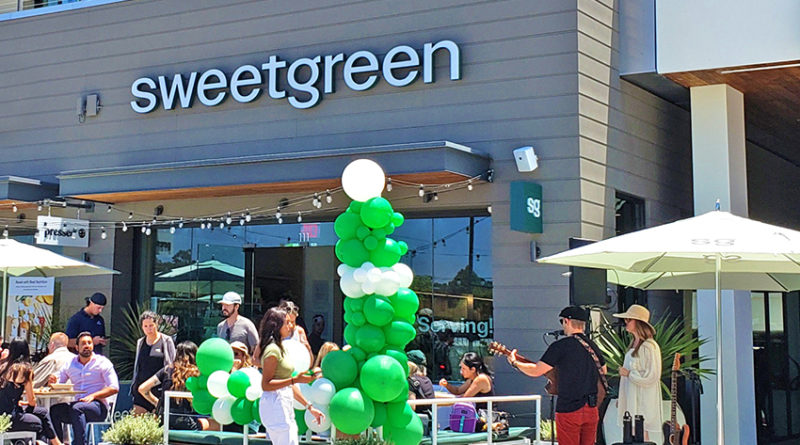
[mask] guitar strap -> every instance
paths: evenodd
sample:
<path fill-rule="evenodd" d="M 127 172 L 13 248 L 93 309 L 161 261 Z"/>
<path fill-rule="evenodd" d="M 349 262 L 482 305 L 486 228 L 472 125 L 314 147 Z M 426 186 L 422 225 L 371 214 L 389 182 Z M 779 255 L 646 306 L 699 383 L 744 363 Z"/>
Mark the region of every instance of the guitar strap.
<path fill-rule="evenodd" d="M 609 387 L 605 374 L 601 373 L 602 366 L 593 348 L 578 334 L 573 336 L 581 343 L 581 345 L 585 348 L 592 358 L 594 362 L 601 382 L 608 393 Z"/>

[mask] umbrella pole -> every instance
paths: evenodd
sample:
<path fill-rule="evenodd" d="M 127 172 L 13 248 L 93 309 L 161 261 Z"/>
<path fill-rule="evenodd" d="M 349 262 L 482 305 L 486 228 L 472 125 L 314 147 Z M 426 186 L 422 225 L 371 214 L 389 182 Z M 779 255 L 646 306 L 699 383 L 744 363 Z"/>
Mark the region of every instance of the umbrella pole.
<path fill-rule="evenodd" d="M 2 318 L 0 321 L 0 337 L 5 337 L 5 328 L 7 305 L 7 295 L 8 291 L 7 280 L 7 269 L 4 269 L 3 274 L 3 285 L 2 302 L 0 303 L 0 307 L 2 307 L 2 311 L 0 311 L 0 315 Z"/>
<path fill-rule="evenodd" d="M 721 254 L 716 254 L 715 277 L 716 299 L 716 344 L 717 398 L 717 444 L 724 444 L 724 416 L 722 384 L 722 375 L 723 371 L 722 360 L 722 314 L 720 273 L 721 265 Z"/>

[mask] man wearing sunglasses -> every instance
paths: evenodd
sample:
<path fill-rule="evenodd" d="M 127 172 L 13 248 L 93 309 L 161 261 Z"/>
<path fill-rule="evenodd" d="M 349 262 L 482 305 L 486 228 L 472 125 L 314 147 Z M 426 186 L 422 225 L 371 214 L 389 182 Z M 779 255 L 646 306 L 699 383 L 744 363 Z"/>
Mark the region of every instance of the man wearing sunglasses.
<path fill-rule="evenodd" d="M 236 342 L 242 342 L 247 346 L 248 352 L 252 352 L 259 341 L 259 334 L 253 322 L 247 318 L 239 314 L 239 310 L 242 300 L 241 296 L 237 292 L 230 291 L 225 293 L 219 302 L 221 305 L 221 314 L 225 319 L 218 324 L 217 331 L 217 336 L 231 343 Z"/>
<path fill-rule="evenodd" d="M 564 330 L 565 337 L 551 344 L 537 363 L 525 363 L 517 360 L 516 349 L 507 357 L 510 364 L 525 374 L 534 377 L 538 377 L 555 368 L 558 376 L 557 382 L 556 423 L 559 445 L 594 445 L 596 437 L 599 418 L 598 411 L 598 385 L 599 373 L 606 374 L 605 362 L 599 349 L 584 333 L 589 316 L 588 311 L 578 306 L 570 306 L 560 311 L 559 318 Z"/>

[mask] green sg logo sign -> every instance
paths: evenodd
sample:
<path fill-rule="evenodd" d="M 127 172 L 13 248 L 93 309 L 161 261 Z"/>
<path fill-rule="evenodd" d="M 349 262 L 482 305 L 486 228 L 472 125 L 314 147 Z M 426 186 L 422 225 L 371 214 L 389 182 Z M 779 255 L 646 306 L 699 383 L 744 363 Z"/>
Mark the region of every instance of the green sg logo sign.
<path fill-rule="evenodd" d="M 542 186 L 536 183 L 524 181 L 513 181 L 510 185 L 510 192 L 511 204 L 510 227 L 512 230 L 530 233 L 542 233 L 543 229 L 542 216 L 543 211 L 542 206 Z"/>

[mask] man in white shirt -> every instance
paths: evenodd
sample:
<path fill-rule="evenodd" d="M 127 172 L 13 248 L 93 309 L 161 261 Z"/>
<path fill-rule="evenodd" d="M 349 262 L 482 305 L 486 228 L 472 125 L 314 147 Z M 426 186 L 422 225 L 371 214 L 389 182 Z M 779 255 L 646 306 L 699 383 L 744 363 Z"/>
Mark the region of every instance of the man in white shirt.
<path fill-rule="evenodd" d="M 48 345 L 48 355 L 33 367 L 34 375 L 33 385 L 36 390 L 48 384 L 48 379 L 51 374 L 57 374 L 64 368 L 77 356 L 68 350 L 68 338 L 66 334 L 62 332 L 55 332 L 50 337 Z"/>
<path fill-rule="evenodd" d="M 82 332 L 77 336 L 78 355 L 64 368 L 58 374 L 51 374 L 48 380 L 51 383 L 65 383 L 68 379 L 74 386 L 74 390 L 80 392 L 73 402 L 54 405 L 51 409 L 51 416 L 57 437 L 63 437 L 63 423 L 70 423 L 73 428 L 74 437 L 72 445 L 85 445 L 88 435 L 87 422 L 101 421 L 106 418 L 109 409 L 108 398 L 117 394 L 119 390 L 118 378 L 111 361 L 102 355 L 94 354 L 94 344 L 91 332 Z"/>

